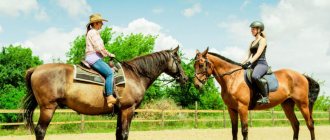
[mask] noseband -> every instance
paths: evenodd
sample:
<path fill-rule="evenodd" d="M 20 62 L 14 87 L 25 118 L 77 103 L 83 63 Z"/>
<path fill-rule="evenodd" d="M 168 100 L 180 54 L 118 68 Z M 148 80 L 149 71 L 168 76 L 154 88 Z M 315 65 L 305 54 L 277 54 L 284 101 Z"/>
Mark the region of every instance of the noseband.
<path fill-rule="evenodd" d="M 203 71 L 197 72 L 195 70 L 195 78 L 200 82 L 204 84 L 205 82 L 209 77 L 210 76 L 207 71 L 208 69 L 208 65 L 210 62 L 206 57 L 205 59 L 205 63 L 203 65 Z M 215 77 L 221 77 L 219 78 L 226 76 L 226 75 L 230 75 L 235 72 L 243 69 L 244 68 L 240 68 L 236 69 L 232 71 L 227 72 L 222 74 L 217 74 L 213 76 Z M 199 74 L 204 74 L 207 78 L 204 80 L 200 79 L 197 75 Z M 198 61 L 201 59 L 198 59 L 194 61 Z"/>

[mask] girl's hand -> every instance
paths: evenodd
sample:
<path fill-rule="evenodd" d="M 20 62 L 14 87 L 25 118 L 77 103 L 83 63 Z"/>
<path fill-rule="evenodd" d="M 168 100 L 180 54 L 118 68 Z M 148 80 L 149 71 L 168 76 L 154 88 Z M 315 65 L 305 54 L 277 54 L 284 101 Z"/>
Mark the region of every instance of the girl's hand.
<path fill-rule="evenodd" d="M 114 58 L 116 56 L 114 54 L 110 53 L 109 52 L 109 57 Z"/>

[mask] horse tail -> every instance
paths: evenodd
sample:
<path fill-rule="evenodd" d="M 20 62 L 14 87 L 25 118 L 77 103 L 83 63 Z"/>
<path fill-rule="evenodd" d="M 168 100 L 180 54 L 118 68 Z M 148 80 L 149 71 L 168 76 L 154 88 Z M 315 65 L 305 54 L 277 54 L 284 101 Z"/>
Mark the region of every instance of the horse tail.
<path fill-rule="evenodd" d="M 25 77 L 26 85 L 27 89 L 27 93 L 23 100 L 23 120 L 27 121 L 26 122 L 26 126 L 32 133 L 34 129 L 33 117 L 33 113 L 35 109 L 38 105 L 38 104 L 34 95 L 31 84 L 31 77 L 35 69 L 36 68 L 31 68 L 27 70 Z"/>
<path fill-rule="evenodd" d="M 311 116 L 312 114 L 313 108 L 315 101 L 316 101 L 319 94 L 320 88 L 319 83 L 315 80 L 309 76 L 305 75 L 304 75 L 308 81 L 309 87 L 309 96 L 308 94 L 309 102 L 309 109 Z"/>

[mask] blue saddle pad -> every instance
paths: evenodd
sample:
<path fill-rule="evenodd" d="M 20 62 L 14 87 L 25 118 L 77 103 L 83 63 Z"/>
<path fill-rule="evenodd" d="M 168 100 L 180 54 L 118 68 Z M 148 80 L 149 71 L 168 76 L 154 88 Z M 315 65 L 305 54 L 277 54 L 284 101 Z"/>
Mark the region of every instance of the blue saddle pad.
<path fill-rule="evenodd" d="M 278 81 L 274 73 L 272 72 L 270 66 L 267 72 L 262 78 L 266 80 L 267 81 L 268 89 L 271 92 L 273 92 L 277 90 L 279 85 L 278 82 Z M 247 69 L 246 71 L 245 69 L 244 76 L 245 81 L 251 88 L 252 84 L 252 74 L 253 70 L 251 69 Z M 253 87 L 252 89 L 254 89 Z"/>

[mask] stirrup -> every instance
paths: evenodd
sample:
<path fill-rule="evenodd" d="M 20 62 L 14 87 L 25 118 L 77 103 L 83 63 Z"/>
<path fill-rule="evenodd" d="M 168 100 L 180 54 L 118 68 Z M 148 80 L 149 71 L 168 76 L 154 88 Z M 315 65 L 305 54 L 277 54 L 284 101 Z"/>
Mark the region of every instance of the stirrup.
<path fill-rule="evenodd" d="M 271 102 L 269 101 L 268 97 L 263 97 L 256 102 L 262 104 L 267 104 Z"/>

